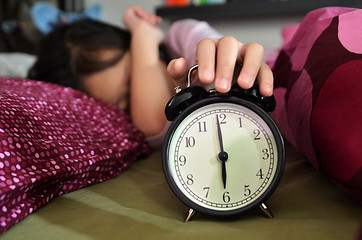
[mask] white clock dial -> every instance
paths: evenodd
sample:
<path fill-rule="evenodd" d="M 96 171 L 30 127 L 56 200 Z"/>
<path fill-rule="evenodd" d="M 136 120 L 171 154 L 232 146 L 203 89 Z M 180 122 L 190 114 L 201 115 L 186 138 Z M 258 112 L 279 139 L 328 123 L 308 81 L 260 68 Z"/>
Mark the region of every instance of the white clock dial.
<path fill-rule="evenodd" d="M 278 150 L 275 137 L 270 127 L 259 114 L 242 105 L 228 102 L 219 102 L 203 106 L 190 113 L 179 122 L 169 139 L 166 156 L 169 177 L 182 195 L 197 206 L 219 212 L 236 210 L 249 205 L 260 198 L 265 192 L 269 191 L 277 170 L 278 162 Z M 226 154 L 224 167 L 219 155 L 222 147 Z M 218 124 L 221 130 L 218 134 Z"/>

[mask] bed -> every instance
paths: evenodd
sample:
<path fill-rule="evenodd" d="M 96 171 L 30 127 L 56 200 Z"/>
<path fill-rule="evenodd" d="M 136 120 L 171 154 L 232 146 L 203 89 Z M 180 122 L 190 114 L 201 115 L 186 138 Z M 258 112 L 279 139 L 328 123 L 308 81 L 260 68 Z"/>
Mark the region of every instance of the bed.
<path fill-rule="evenodd" d="M 286 167 L 280 184 L 277 189 L 266 203 L 274 215 L 273 219 L 266 218 L 258 208 L 232 219 L 218 219 L 198 213 L 188 222 L 184 223 L 188 209 L 172 192 L 168 186 L 162 170 L 161 152 L 150 150 L 141 134 L 130 123 L 129 117 L 123 112 L 110 105 L 94 100 L 77 91 L 52 84 L 23 79 L 1 78 L 0 136 L 1 210 L 1 239 L 171 239 L 230 238 L 265 239 L 271 237 L 277 239 L 361 239 L 361 207 L 357 201 L 349 196 L 319 171 L 287 141 L 286 146 Z M 62 129 L 61 134 L 54 132 L 56 127 Z M 14 116 L 15 121 L 10 121 L 6 116 Z M 20 176 L 15 174 L 29 169 Z M 56 111 L 50 111 L 54 106 L 58 106 Z M 67 118 L 71 118 L 74 125 L 70 124 Z"/>
<path fill-rule="evenodd" d="M 26 218 L 1 236 L 2 239 L 201 239 L 316 239 L 357 239 L 360 227 L 361 213 L 361 207 L 331 182 L 314 169 L 288 142 L 286 148 L 286 168 L 281 182 L 276 191 L 267 202 L 274 215 L 273 219 L 266 218 L 261 211 L 256 210 L 233 219 L 225 220 L 216 219 L 202 214 L 196 214 L 188 223 L 184 222 L 188 210 L 171 191 L 167 184 L 162 171 L 160 152 L 156 152 L 145 158 L 140 158 L 125 172 L 111 180 L 72 192 L 55 199 Z"/>

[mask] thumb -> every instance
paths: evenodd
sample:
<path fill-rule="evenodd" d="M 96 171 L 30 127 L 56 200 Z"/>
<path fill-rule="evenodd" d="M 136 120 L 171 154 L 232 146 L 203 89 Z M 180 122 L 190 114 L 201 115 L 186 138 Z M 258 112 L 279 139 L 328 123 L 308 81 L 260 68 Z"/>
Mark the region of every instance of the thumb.
<path fill-rule="evenodd" d="M 170 75 L 175 86 L 175 87 L 178 86 L 182 89 L 186 87 L 187 79 L 187 63 L 185 59 L 183 58 L 177 58 L 179 59 L 174 59 L 168 64 L 167 69 L 168 74 Z"/>

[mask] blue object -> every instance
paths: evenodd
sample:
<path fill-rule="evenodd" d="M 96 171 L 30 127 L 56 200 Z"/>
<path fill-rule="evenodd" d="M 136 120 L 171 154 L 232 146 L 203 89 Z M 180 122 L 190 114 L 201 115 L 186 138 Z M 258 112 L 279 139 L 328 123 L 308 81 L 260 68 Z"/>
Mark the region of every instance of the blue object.
<path fill-rule="evenodd" d="M 97 20 L 101 19 L 100 18 L 101 11 L 101 7 L 98 3 L 93 5 L 87 9 L 82 13 L 67 13 L 57 8 L 50 4 L 43 2 L 37 2 L 32 6 L 31 10 L 31 14 L 34 24 L 38 29 L 38 30 L 44 34 L 47 34 L 52 31 L 53 27 L 61 23 L 68 23 L 84 18 L 91 18 Z"/>

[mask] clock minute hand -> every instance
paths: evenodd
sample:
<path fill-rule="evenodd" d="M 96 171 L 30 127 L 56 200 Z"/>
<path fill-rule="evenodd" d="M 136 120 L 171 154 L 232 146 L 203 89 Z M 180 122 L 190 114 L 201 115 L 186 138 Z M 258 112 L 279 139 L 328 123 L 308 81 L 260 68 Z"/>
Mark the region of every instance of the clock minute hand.
<path fill-rule="evenodd" d="M 226 188 L 226 166 L 225 161 L 222 161 L 222 177 L 224 189 Z"/>
<path fill-rule="evenodd" d="M 223 142 L 222 138 L 222 134 L 219 120 L 218 115 L 216 115 L 217 127 L 217 131 L 219 144 L 220 148 L 220 152 L 218 155 L 218 159 L 222 164 L 222 178 L 224 189 L 226 188 L 226 177 L 227 179 L 226 170 L 226 162 L 228 158 L 228 156 L 227 152 L 224 151 Z"/>
<path fill-rule="evenodd" d="M 224 152 L 223 143 L 222 134 L 220 124 L 218 115 L 216 115 L 217 127 L 218 139 L 221 153 L 222 152 Z"/>

